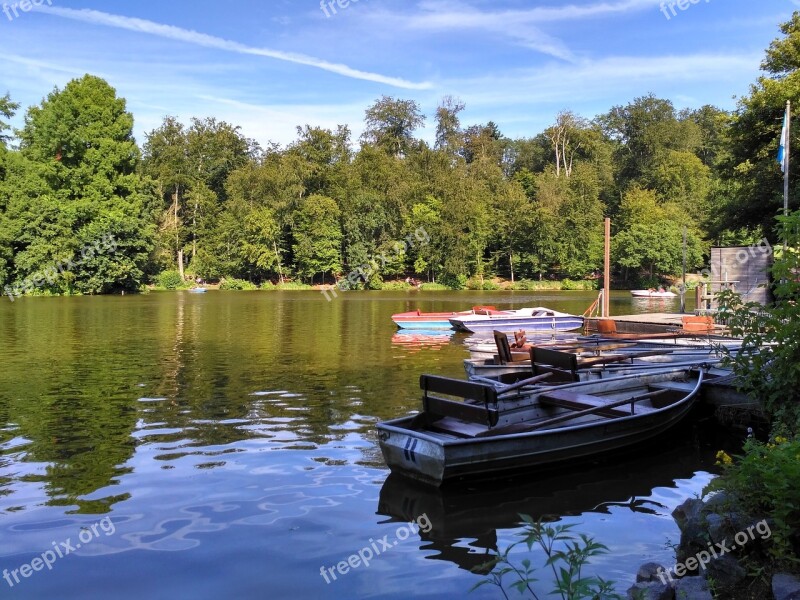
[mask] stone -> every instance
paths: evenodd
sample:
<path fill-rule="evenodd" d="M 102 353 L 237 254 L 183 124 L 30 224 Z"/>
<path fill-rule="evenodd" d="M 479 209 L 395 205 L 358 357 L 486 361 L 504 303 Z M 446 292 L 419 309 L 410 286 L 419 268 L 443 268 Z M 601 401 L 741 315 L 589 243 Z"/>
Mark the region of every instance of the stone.
<path fill-rule="evenodd" d="M 636 576 L 636 582 L 661 582 L 661 578 L 659 577 L 658 572 L 665 573 L 666 569 L 660 564 L 653 562 L 649 562 L 642 565 L 639 569 Z M 666 575 L 663 576 L 666 580 Z"/>
<path fill-rule="evenodd" d="M 719 591 L 730 590 L 746 578 L 747 574 L 746 570 L 733 555 L 727 554 L 710 561 L 707 567 L 707 574 L 709 578 L 713 579 Z"/>
<path fill-rule="evenodd" d="M 782 573 L 774 575 L 772 579 L 772 591 L 775 600 L 800 600 L 800 578 L 793 575 Z"/>
<path fill-rule="evenodd" d="M 672 513 L 674 519 L 682 531 L 689 522 L 695 520 L 700 520 L 702 511 L 704 504 L 702 500 L 698 499 L 690 498 L 676 508 Z"/>
<path fill-rule="evenodd" d="M 674 600 L 675 598 L 673 590 L 671 586 L 657 582 L 638 582 L 626 591 L 628 600 Z"/>
<path fill-rule="evenodd" d="M 709 541 L 705 517 L 703 513 L 704 503 L 698 499 L 688 499 L 674 510 L 672 514 L 681 531 L 681 539 L 676 551 L 676 558 L 679 563 L 684 562 L 687 558 L 695 556 L 699 552 L 707 548 Z"/>
<path fill-rule="evenodd" d="M 711 542 L 718 543 L 723 541 L 728 537 L 730 528 L 727 519 L 715 513 L 706 514 L 706 521 L 708 530 L 708 534 Z"/>
<path fill-rule="evenodd" d="M 692 577 L 685 577 L 675 581 L 675 600 L 714 600 L 708 586 L 706 579 L 700 576 L 694 576 Z"/>

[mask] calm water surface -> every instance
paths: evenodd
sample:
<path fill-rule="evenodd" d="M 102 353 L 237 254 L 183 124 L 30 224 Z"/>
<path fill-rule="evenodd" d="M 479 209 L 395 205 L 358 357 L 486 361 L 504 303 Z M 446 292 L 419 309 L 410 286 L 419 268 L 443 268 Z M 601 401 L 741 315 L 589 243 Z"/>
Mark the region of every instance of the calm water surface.
<path fill-rule="evenodd" d="M 422 371 L 462 377 L 463 335 L 422 337 L 396 333 L 389 315 L 404 310 L 458 310 L 476 304 L 516 307 L 542 305 L 580 314 L 595 297 L 587 293 L 345 293 L 330 303 L 316 292 L 178 293 L 132 297 L 39 299 L 0 302 L 0 567 L 9 571 L 10 582 L 0 579 L 0 598 L 212 598 L 501 597 L 493 588 L 467 592 L 481 577 L 469 570 L 484 561 L 489 550 L 514 542 L 520 512 L 570 523 L 608 545 L 612 552 L 594 563 L 598 572 L 628 587 L 639 564 L 650 559 L 668 562 L 679 533 L 668 513 L 712 479 L 713 455 L 722 442 L 691 424 L 647 449 L 572 468 L 439 492 L 388 477 L 375 437 L 374 423 L 419 408 L 418 376 Z M 319 572 L 374 544 L 385 537 L 391 546 L 370 562 L 327 584 Z M 617 294 L 612 302 L 612 312 L 676 310 L 678 301 L 634 303 L 628 294 Z M 424 514 L 433 528 L 412 532 L 404 524 Z M 50 551 L 50 568 L 35 559 Z"/>

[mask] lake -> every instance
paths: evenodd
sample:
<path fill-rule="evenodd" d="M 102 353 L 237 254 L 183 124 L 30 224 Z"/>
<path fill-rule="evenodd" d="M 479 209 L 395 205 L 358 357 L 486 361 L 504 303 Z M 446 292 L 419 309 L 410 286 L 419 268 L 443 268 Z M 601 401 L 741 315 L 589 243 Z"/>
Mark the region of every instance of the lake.
<path fill-rule="evenodd" d="M 486 561 L 489 550 L 509 545 L 520 530 L 518 512 L 571 524 L 609 547 L 610 553 L 594 561 L 592 570 L 617 581 L 620 592 L 631 584 L 638 566 L 649 559 L 670 563 L 679 534 L 669 512 L 685 499 L 699 493 L 714 475 L 714 453 L 728 441 L 698 418 L 644 449 L 566 468 L 437 492 L 389 476 L 376 441 L 375 423 L 419 408 L 418 376 L 424 372 L 463 377 L 464 336 L 447 334 L 423 338 L 396 333 L 390 314 L 418 308 L 426 311 L 461 310 L 480 303 L 500 308 L 539 305 L 581 314 L 597 293 L 469 292 L 348 292 L 329 302 L 318 292 L 210 292 L 202 295 L 182 292 L 119 297 L 37 298 L 0 301 L 0 561 L 2 597 L 27 598 L 382 598 L 501 597 L 499 590 L 486 586 L 467 593 L 482 577 L 469 570 Z M 612 313 L 676 310 L 678 301 L 635 301 L 622 291 L 612 297 Z M 333 580 L 327 569 L 368 547 L 375 556 Z M 552 581 L 543 575 L 540 589 L 549 592 Z"/>

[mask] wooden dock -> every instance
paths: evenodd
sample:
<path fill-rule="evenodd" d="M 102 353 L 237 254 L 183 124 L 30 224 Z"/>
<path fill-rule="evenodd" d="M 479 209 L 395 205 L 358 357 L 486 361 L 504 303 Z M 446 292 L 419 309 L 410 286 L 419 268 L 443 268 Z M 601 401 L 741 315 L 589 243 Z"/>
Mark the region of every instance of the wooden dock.
<path fill-rule="evenodd" d="M 613 316 L 606 319 L 602 318 L 591 318 L 586 320 L 586 328 L 592 332 L 602 332 L 603 328 L 597 323 L 600 321 L 613 321 L 617 333 L 631 333 L 652 334 L 674 332 L 682 328 L 682 317 L 693 316 L 693 313 L 686 314 L 674 313 L 644 313 L 642 314 Z M 718 329 L 717 334 L 722 334 L 725 328 L 717 325 Z"/>

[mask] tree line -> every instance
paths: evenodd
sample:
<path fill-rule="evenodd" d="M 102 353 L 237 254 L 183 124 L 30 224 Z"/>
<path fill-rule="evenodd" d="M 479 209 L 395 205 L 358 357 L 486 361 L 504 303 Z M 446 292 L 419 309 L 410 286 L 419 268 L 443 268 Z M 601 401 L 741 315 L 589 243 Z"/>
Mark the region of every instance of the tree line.
<path fill-rule="evenodd" d="M 185 123 L 169 116 L 138 145 L 133 135 L 133 117 L 109 83 L 91 74 L 72 81 L 26 111 L 23 128 L 12 132 L 7 122 L 20 108 L 9 93 L 0 99 L 0 286 L 15 286 L 65 260 L 106 235 L 114 238 L 115 252 L 92 255 L 38 284 L 40 293 L 104 293 L 139 289 L 166 271 L 207 280 L 238 279 L 255 283 L 278 282 L 332 283 L 377 255 L 391 256 L 360 285 L 379 287 L 384 280 L 412 277 L 458 288 L 473 280 L 507 279 L 588 278 L 602 267 L 602 218 L 613 219 L 612 257 L 618 278 L 644 284 L 681 271 L 683 229 L 688 233 L 688 268 L 700 268 L 710 244 L 747 243 L 774 236 L 772 221 L 782 202 L 781 170 L 775 159 L 785 100 L 800 100 L 800 13 L 796 12 L 767 51 L 762 75 L 730 113 L 713 106 L 678 110 L 670 100 L 646 94 L 589 120 L 566 109 L 556 116 L 552 125 L 533 137 L 510 139 L 493 123 L 463 125 L 464 102 L 445 96 L 432 116 L 436 137 L 432 145 L 416 136 L 427 119 L 417 102 L 383 95 L 365 110 L 364 134 L 355 141 L 347 124 L 333 130 L 307 125 L 300 127 L 292 144 L 259 146 L 235 125 L 208 116 Z M 431 241 L 394 254 L 392 247 L 422 228 Z M 791 197 L 796 197 L 796 178 L 791 179 Z"/>

